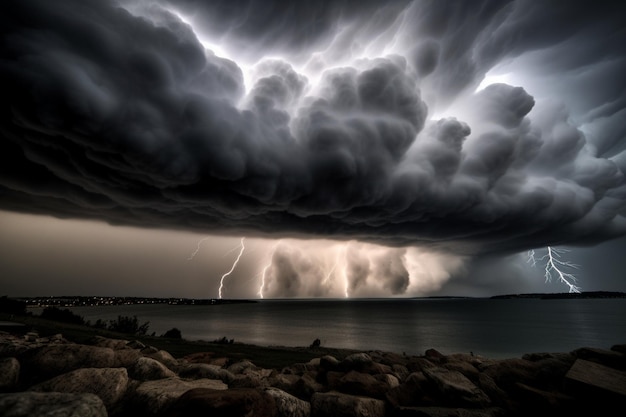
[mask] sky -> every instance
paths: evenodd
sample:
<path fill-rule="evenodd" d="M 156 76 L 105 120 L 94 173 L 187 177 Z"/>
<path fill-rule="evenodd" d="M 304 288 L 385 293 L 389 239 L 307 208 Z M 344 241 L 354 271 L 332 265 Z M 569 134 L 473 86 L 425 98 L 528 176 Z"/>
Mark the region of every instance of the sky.
<path fill-rule="evenodd" d="M 626 180 L 626 53 L 626 7 L 621 2 L 576 0 L 377 1 L 109 0 L 24 0 L 1 2 L 0 19 L 0 294 L 12 296 L 93 295 L 203 298 L 356 298 L 360 297 L 483 296 L 525 292 L 626 291 Z"/>

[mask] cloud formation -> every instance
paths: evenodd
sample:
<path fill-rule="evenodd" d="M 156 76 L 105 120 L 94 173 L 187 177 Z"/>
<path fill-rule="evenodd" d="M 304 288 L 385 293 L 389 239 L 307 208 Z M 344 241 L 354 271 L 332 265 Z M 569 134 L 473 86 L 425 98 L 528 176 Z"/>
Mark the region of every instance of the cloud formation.
<path fill-rule="evenodd" d="M 327 7 L 313 7 L 313 3 L 227 2 L 166 1 L 152 5 L 136 2 L 26 0 L 2 6 L 0 82 L 0 209 L 104 220 L 111 223 L 242 235 L 319 237 L 372 242 L 394 247 L 417 246 L 463 255 L 513 252 L 544 245 L 593 243 L 622 235 L 626 230 L 624 211 L 626 201 L 623 115 L 626 110 L 623 75 L 626 65 L 622 47 L 626 37 L 619 20 L 624 8 L 612 2 L 539 3 L 530 1 L 434 2 L 328 2 Z M 411 287 L 405 249 L 386 249 L 385 262 L 368 263 L 355 253 L 346 254 L 348 289 L 358 292 L 371 273 L 388 277 L 381 285 L 390 294 L 404 293 Z M 304 285 L 296 276 L 328 273 L 307 262 L 306 254 L 277 249 L 272 279 L 283 284 L 284 296 Z M 517 62 L 520 75 L 531 74 L 530 87 L 495 84 L 474 93 L 486 73 Z M 225 47 L 228 58 L 204 47 L 208 42 Z M 324 294 L 324 286 L 305 290 L 312 294 Z"/>

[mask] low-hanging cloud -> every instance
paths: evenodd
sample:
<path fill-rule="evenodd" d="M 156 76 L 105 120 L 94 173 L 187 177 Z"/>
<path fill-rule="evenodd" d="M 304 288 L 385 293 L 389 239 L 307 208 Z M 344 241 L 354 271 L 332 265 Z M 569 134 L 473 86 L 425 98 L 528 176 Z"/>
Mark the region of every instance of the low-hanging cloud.
<path fill-rule="evenodd" d="M 452 10 L 452 2 L 392 2 L 387 7 L 341 1 L 321 14 L 319 29 L 306 24 L 310 5 L 271 8 L 273 16 L 256 21 L 243 12 L 187 1 L 140 7 L 142 2 L 73 1 L 54 2 L 26 0 L 4 5 L 1 18 L 0 207 L 7 210 L 103 220 L 111 223 L 235 234 L 317 237 L 365 241 L 396 247 L 420 246 L 458 254 L 509 253 L 543 245 L 588 243 L 613 238 L 626 232 L 623 130 L 616 120 L 626 107 L 622 81 L 603 77 L 626 68 L 620 41 L 595 46 L 620 23 L 611 6 L 572 1 L 573 7 L 524 1 L 468 3 Z M 547 90 L 546 96 L 534 96 L 522 86 L 496 84 L 472 93 L 489 70 L 507 61 L 532 62 L 535 54 L 555 56 L 555 61 L 541 66 L 550 78 L 578 78 L 584 67 L 586 80 L 597 80 L 599 92 L 588 99 L 568 91 Z M 381 288 L 392 295 L 410 292 L 412 283 L 404 249 L 390 249 L 383 263 L 348 252 L 345 271 L 348 292 L 366 288 L 370 274 L 389 276 Z M 327 288 L 307 288 L 299 277 L 314 273 L 321 284 L 327 272 L 307 263 L 307 255 L 283 248 L 274 253 L 272 280 L 282 283 L 282 295 L 296 293 L 324 294 Z M 179 15 L 195 10 L 194 25 L 206 17 L 205 32 L 232 49 L 228 59 L 206 49 L 195 31 Z M 571 41 L 582 33 L 590 37 L 577 51 Z M 569 16 L 562 25 L 547 24 L 546 17 Z M 256 65 L 237 61 L 237 46 L 246 43 L 240 54 Z M 623 30 L 613 36 L 624 40 Z M 603 27 L 593 18 L 603 17 Z"/>

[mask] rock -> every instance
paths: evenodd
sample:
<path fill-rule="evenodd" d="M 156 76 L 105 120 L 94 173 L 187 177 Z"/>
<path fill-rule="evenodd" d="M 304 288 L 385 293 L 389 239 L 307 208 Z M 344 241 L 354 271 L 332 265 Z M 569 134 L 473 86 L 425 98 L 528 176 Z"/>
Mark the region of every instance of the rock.
<path fill-rule="evenodd" d="M 129 380 L 126 368 L 83 368 L 72 371 L 36 385 L 30 388 L 32 391 L 45 392 L 80 393 L 89 393 L 97 395 L 108 409 L 116 405 L 126 392 Z"/>
<path fill-rule="evenodd" d="M 104 347 L 114 349 L 112 350 L 125 349 L 128 344 L 128 340 L 116 339 L 107 338 L 100 336 L 95 336 L 91 342 L 92 345 L 100 347 Z"/>
<path fill-rule="evenodd" d="M 142 357 L 141 353 L 135 349 L 126 348 L 124 349 L 114 350 L 114 358 L 112 367 L 124 367 L 129 368 L 133 366 L 138 359 Z"/>
<path fill-rule="evenodd" d="M 0 359 L 0 391 L 9 391 L 13 389 L 17 386 L 18 381 L 20 372 L 20 364 L 18 360 L 13 357 Z"/>
<path fill-rule="evenodd" d="M 216 390 L 201 388 L 189 390 L 185 393 L 173 403 L 165 414 L 168 417 L 192 417 L 196 416 L 229 417 L 245 416 L 266 417 L 273 417 L 277 416 L 277 410 L 272 396 L 260 390 L 245 388 L 222 390 Z"/>
<path fill-rule="evenodd" d="M 393 415 L 395 417 L 502 417 L 506 416 L 504 410 L 497 408 L 475 409 L 447 408 L 448 407 L 401 407 L 396 409 Z"/>
<path fill-rule="evenodd" d="M 59 417 L 107 417 L 107 411 L 101 399 L 96 395 L 87 393 L 81 394 L 60 393 L 18 392 L 20 393 L 0 394 L 0 415 L 4 417 L 38 417 L 42 416 Z"/>
<path fill-rule="evenodd" d="M 580 394 L 586 397 L 598 397 L 620 401 L 626 405 L 626 372 L 613 369 L 597 363 L 581 359 L 578 359 L 566 375 L 565 380 L 566 391 L 574 395 Z"/>
<path fill-rule="evenodd" d="M 517 383 L 521 383 L 531 385 L 536 382 L 536 377 L 539 367 L 536 362 L 515 358 L 511 358 L 489 363 L 483 366 L 477 367 L 481 372 L 491 377 L 497 384 L 501 388 L 505 390 L 514 390 Z"/>
<path fill-rule="evenodd" d="M 573 398 L 564 394 L 558 392 L 541 390 L 535 387 L 528 386 L 520 383 L 516 392 L 517 395 L 520 399 L 521 408 L 528 413 L 533 412 L 552 412 L 554 413 L 560 410 L 567 410 L 572 409 Z"/>
<path fill-rule="evenodd" d="M 330 392 L 324 393 L 318 392 L 313 395 L 311 399 L 311 415 L 315 417 L 352 417 L 356 416 L 379 417 L 385 416 L 385 403 L 381 400 L 365 397 L 356 396 L 335 392 Z"/>
<path fill-rule="evenodd" d="M 276 388 L 266 388 L 265 391 L 268 395 L 274 399 L 278 415 L 282 417 L 309 417 L 311 413 L 311 406 L 309 402 L 301 400 L 296 397 Z"/>
<path fill-rule="evenodd" d="M 254 369 L 258 368 L 251 362 L 247 360 L 243 360 L 230 365 L 227 369 L 228 371 L 236 375 L 238 374 L 242 374 L 245 370 L 250 369 Z"/>
<path fill-rule="evenodd" d="M 330 355 L 326 355 L 322 357 L 321 356 L 319 366 L 320 370 L 327 371 L 333 371 L 339 368 L 340 362 L 339 360 L 334 357 Z"/>
<path fill-rule="evenodd" d="M 356 353 L 348 356 L 340 363 L 340 367 L 344 370 L 348 371 L 353 370 L 358 371 L 362 371 L 368 368 L 372 365 L 373 361 L 371 357 L 366 353 Z"/>
<path fill-rule="evenodd" d="M 146 357 L 154 359 L 160 362 L 164 365 L 171 370 L 176 371 L 179 366 L 178 361 L 168 352 L 164 350 L 157 350 L 156 352 L 148 351 L 150 353 L 144 353 L 145 349 L 142 352 Z"/>
<path fill-rule="evenodd" d="M 435 402 L 433 397 L 435 393 L 433 385 L 425 376 L 422 372 L 416 372 L 409 375 L 403 383 L 396 387 L 389 390 L 386 395 L 387 402 L 396 407 L 401 406 L 430 405 L 434 404 Z"/>
<path fill-rule="evenodd" d="M 431 348 L 425 351 L 425 357 L 429 359 L 437 361 L 437 360 L 446 358 L 444 357 L 446 356 L 436 350 Z"/>
<path fill-rule="evenodd" d="M 221 381 L 206 379 L 200 379 L 192 381 L 185 381 L 178 378 L 168 378 L 164 379 L 144 382 L 136 389 L 130 400 L 130 406 L 148 415 L 156 415 L 161 412 L 186 392 L 192 389 L 201 388 L 207 388 L 213 390 L 226 390 L 228 387 Z"/>
<path fill-rule="evenodd" d="M 407 363 L 407 368 L 411 373 L 416 372 L 420 372 L 426 369 L 433 368 L 437 366 L 427 359 L 417 357 L 419 358 L 411 358 Z"/>
<path fill-rule="evenodd" d="M 443 368 L 434 368 L 424 370 L 424 375 L 435 384 L 446 404 L 462 406 L 483 407 L 487 405 L 491 402 L 488 396 L 479 388 L 466 377 L 458 371 L 453 371 Z"/>
<path fill-rule="evenodd" d="M 626 355 L 613 350 L 597 349 L 599 348 L 582 347 L 572 352 L 577 358 L 595 362 L 614 368 L 626 370 Z"/>
<path fill-rule="evenodd" d="M 274 387 L 292 394 L 294 394 L 295 390 L 294 388 L 296 384 L 301 378 L 300 376 L 292 374 L 284 374 L 280 373 L 282 374 L 277 374 L 273 376 L 271 381 L 270 386 Z"/>
<path fill-rule="evenodd" d="M 375 377 L 369 374 L 353 371 L 351 371 L 337 379 L 333 379 L 332 383 L 328 382 L 331 389 L 347 394 L 367 396 L 381 399 L 385 397 L 386 392 L 390 389 L 389 385 L 376 379 Z"/>
<path fill-rule="evenodd" d="M 211 379 L 220 379 L 226 383 L 235 378 L 234 375 L 226 370 L 221 368 L 218 366 L 205 363 L 193 363 L 181 366 L 179 372 L 179 376 L 183 378 L 196 379 L 206 378 Z M 225 380 L 221 378 L 225 375 L 230 375 L 230 377 Z"/>
<path fill-rule="evenodd" d="M 157 360 L 147 357 L 140 357 L 129 370 L 131 377 L 139 381 L 156 380 L 160 379 L 176 377 L 177 375 L 163 364 Z"/>
<path fill-rule="evenodd" d="M 62 344 L 58 345 L 50 345 L 31 351 L 27 352 L 24 356 L 19 358 L 25 372 L 37 379 L 45 379 L 81 368 L 109 368 L 113 366 L 115 357 L 113 349 L 94 346 L 75 344 Z"/>
<path fill-rule="evenodd" d="M 626 355 L 626 344 L 617 344 L 619 345 L 614 345 L 609 349 L 612 351 L 614 351 Z"/>
<path fill-rule="evenodd" d="M 290 392 L 300 398 L 308 401 L 314 393 L 326 390 L 326 389 L 323 385 L 319 383 L 313 375 L 309 373 L 306 373 L 299 378 L 293 387 L 293 392 Z"/>

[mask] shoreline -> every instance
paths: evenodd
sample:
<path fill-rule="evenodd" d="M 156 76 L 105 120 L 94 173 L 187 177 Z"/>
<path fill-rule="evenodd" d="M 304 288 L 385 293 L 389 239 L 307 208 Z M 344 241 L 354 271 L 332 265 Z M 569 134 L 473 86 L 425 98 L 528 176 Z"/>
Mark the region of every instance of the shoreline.
<path fill-rule="evenodd" d="M 367 415 L 374 417 L 416 416 L 519 416 L 550 412 L 556 415 L 612 415 L 610 409 L 626 406 L 626 344 L 609 347 L 581 347 L 571 352 L 531 353 L 508 359 L 494 359 L 468 353 L 443 354 L 432 347 L 419 356 L 383 351 L 358 351 L 320 347 L 267 347 L 234 343 L 224 344 L 127 335 L 24 316 L 18 318 L 25 326 L 20 333 L 0 332 L 0 414 L 16 416 L 44 414 L 43 410 L 61 406 L 93 408 L 93 413 L 80 415 L 121 417 L 132 416 L 161 417 L 194 416 L 201 412 L 233 416 L 244 415 L 302 417 L 351 416 Z M 17 404 L 28 404 L 29 410 L 22 414 L 14 412 Z"/>

